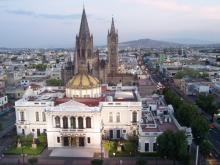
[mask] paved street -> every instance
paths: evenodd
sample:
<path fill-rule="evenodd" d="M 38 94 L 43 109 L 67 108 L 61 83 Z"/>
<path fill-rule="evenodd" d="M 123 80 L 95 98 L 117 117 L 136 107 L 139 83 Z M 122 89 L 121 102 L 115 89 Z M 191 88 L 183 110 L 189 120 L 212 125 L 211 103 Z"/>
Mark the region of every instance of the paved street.
<path fill-rule="evenodd" d="M 97 153 L 100 152 L 100 149 L 84 148 L 73 148 L 75 149 L 71 148 L 55 148 L 57 149 L 52 149 L 54 150 L 50 153 L 50 157 L 79 157 L 77 158 L 82 157 L 86 157 L 91 158 L 93 157 L 95 152 Z"/>
<path fill-rule="evenodd" d="M 15 128 L 14 123 L 15 125 L 15 115 L 14 111 L 12 111 L 10 112 L 0 116 L 0 120 L 3 125 L 3 129 L 4 130 L 0 131 L 0 155 L 2 154 L 5 149 L 6 148 L 11 144 L 12 144 L 13 141 L 16 134 Z"/>
<path fill-rule="evenodd" d="M 91 165 L 91 160 L 93 159 L 85 158 L 40 158 L 42 157 L 38 158 L 38 162 L 37 165 Z M 135 165 L 138 158 L 112 158 L 110 159 L 104 159 L 104 165 Z M 141 159 L 145 159 L 147 165 L 169 165 L 173 164 L 173 162 L 169 160 L 165 160 L 152 158 L 143 158 Z M 20 165 L 24 162 L 23 161 L 21 157 L 7 157 L 0 160 L 0 164 L 2 165 L 5 163 L 13 165 L 21 163 L 20 164 Z M 25 158 L 24 161 L 25 164 L 27 164 L 27 158 Z M 178 163 L 176 163 L 176 165 L 180 164 Z"/>
<path fill-rule="evenodd" d="M 208 134 L 208 138 L 211 143 L 213 144 L 214 148 L 212 152 L 212 155 L 215 159 L 220 160 L 220 130 L 215 128 L 216 129 L 210 129 Z M 184 99 L 189 102 L 193 104 L 195 104 L 195 98 L 193 97 L 187 96 L 182 93 L 176 88 L 172 85 L 174 84 L 165 84 L 164 82 L 164 86 L 165 85 L 172 88 L 173 90 L 174 91 Z M 198 112 L 202 114 L 209 122 L 211 118 L 210 115 L 209 115 L 204 112 L 199 108 L 198 107 Z M 153 77 L 154 81 L 159 82 L 163 82 L 163 81 L 161 77 L 155 74 L 152 74 L 152 79 Z"/>

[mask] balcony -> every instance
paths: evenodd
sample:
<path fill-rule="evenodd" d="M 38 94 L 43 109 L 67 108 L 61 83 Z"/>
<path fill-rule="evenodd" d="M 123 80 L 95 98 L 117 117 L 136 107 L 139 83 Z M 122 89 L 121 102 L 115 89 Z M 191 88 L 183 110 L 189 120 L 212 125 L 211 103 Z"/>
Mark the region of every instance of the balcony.
<path fill-rule="evenodd" d="M 16 124 L 25 124 L 26 122 L 26 120 L 18 120 L 18 123 Z"/>
<path fill-rule="evenodd" d="M 66 133 L 77 133 L 84 132 L 84 129 L 61 129 L 61 131 L 59 132 Z"/>

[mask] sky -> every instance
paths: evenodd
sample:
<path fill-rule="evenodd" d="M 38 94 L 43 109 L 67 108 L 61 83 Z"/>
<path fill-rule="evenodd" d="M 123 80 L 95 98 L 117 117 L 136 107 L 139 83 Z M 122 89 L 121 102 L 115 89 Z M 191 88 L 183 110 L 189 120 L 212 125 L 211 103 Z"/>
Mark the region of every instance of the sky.
<path fill-rule="evenodd" d="M 107 42 L 107 32 L 110 27 L 112 15 L 115 20 L 115 25 L 118 30 L 120 42 L 145 38 L 174 41 L 181 40 L 194 40 L 216 42 L 220 42 L 220 0 L 83 0 L 0 0 L 0 47 L 27 48 L 53 48 L 57 47 L 72 48 L 75 44 L 75 36 L 78 34 L 82 11 L 84 5 L 86 10 L 90 31 L 93 35 L 95 45 L 105 45 Z"/>

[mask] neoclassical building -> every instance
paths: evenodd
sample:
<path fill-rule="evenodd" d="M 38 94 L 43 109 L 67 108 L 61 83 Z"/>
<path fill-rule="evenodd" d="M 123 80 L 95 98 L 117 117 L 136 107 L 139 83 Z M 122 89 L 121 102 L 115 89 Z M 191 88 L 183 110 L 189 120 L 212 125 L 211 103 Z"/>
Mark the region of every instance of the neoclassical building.
<path fill-rule="evenodd" d="M 31 84 L 21 99 L 15 102 L 16 120 L 17 135 L 24 135 L 33 134 L 38 135 L 42 133 L 46 133 L 48 146 L 49 148 L 62 147 L 69 147 L 100 148 L 102 139 L 128 139 L 129 136 L 137 135 L 139 139 L 139 152 L 152 152 L 154 147 L 157 136 L 167 129 L 183 129 L 174 118 L 171 111 L 168 111 L 165 104 L 159 98 L 151 96 L 150 99 L 140 97 L 137 86 L 124 86 L 120 83 L 111 86 L 100 82 L 100 76 L 95 77 L 93 73 L 94 63 L 92 62 L 93 52 L 93 38 L 90 33 L 85 12 L 83 9 L 80 31 L 76 38 L 75 59 L 75 74 L 70 77 L 71 73 L 67 71 L 69 76 L 64 79 L 68 81 L 64 87 L 42 87 Z M 117 53 L 118 35 L 114 25 L 113 19 L 111 29 L 108 35 L 109 60 L 109 64 L 106 69 L 111 72 L 112 80 L 117 73 L 118 61 Z M 146 108 L 142 105 L 146 102 Z"/>
<path fill-rule="evenodd" d="M 91 89 L 83 87 L 83 89 L 79 88 L 71 89 L 74 94 L 76 90 L 88 90 L 87 95 L 80 95 L 72 97 L 72 94 L 68 97 L 69 88 L 61 89 L 54 87 L 40 87 L 37 89 L 30 86 L 23 97 L 23 98 L 15 102 L 16 116 L 16 120 L 17 134 L 25 134 L 23 135 L 46 133 L 48 141 L 48 147 L 54 148 L 55 147 L 77 147 L 100 148 L 101 138 L 108 139 L 119 139 L 123 138 L 126 139 L 130 136 L 138 134 L 137 127 L 142 107 L 142 103 L 139 101 L 139 97 L 137 87 L 133 86 L 120 86 L 122 85 L 115 86 L 101 85 L 99 84 L 102 93 L 98 93 L 100 97 L 89 95 Z"/>

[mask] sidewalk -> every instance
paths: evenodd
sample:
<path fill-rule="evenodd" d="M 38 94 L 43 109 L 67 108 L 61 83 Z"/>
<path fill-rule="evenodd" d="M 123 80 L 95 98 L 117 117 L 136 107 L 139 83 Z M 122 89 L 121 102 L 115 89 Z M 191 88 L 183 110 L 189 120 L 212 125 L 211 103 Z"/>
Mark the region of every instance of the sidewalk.
<path fill-rule="evenodd" d="M 91 165 L 91 160 L 93 159 L 83 158 L 40 158 L 39 156 L 38 161 L 38 163 L 34 165 Z M 104 159 L 103 165 L 132 165 L 136 165 L 136 160 L 138 160 L 138 158 L 114 158 L 110 159 Z M 0 165 L 4 164 L 11 165 L 22 165 L 23 163 L 23 159 L 20 157 L 6 157 L 0 160 Z M 146 164 L 149 165 L 169 165 L 173 164 L 173 161 L 167 160 L 156 159 L 148 158 L 141 158 L 146 160 Z M 24 159 L 24 163 L 27 164 L 28 164 L 27 157 Z M 176 165 L 178 165 L 178 162 L 176 162 Z M 121 161 L 121 164 L 120 163 Z"/>

